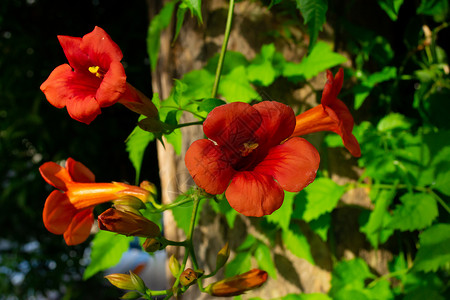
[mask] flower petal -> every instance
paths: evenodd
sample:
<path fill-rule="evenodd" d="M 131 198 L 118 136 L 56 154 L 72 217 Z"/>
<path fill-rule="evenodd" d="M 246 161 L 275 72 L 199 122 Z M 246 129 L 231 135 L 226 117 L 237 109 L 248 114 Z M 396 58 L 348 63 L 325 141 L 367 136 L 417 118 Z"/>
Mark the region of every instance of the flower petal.
<path fill-rule="evenodd" d="M 330 106 L 334 101 L 337 97 L 343 85 L 344 73 L 342 68 L 340 68 L 333 79 L 333 73 L 329 70 L 327 70 L 327 81 L 325 85 L 322 93 L 321 104 L 325 106 Z"/>
<path fill-rule="evenodd" d="M 100 107 L 98 103 L 93 96 L 87 95 L 86 97 L 82 98 L 78 96 L 73 98 L 69 99 L 66 104 L 69 115 L 74 119 L 78 121 L 82 122 L 86 124 L 90 124 L 101 112 Z"/>
<path fill-rule="evenodd" d="M 92 62 L 95 62 L 95 66 L 99 66 L 102 70 L 108 70 L 112 61 L 119 61 L 122 59 L 123 55 L 119 47 L 103 29 L 97 26 L 96 26 L 93 31 L 83 36 L 82 41 L 80 45 L 81 50 L 87 54 Z"/>
<path fill-rule="evenodd" d="M 252 171 L 243 171 L 245 172 L 240 172 L 235 175 L 225 193 L 227 199 L 231 207 L 235 209 L 238 212 L 247 216 L 260 217 L 264 215 L 268 215 L 272 213 L 282 205 L 284 198 L 284 194 L 283 190 L 277 182 L 272 177 Z"/>
<path fill-rule="evenodd" d="M 72 179 L 76 182 L 87 183 L 91 183 L 95 182 L 95 176 L 92 171 L 91 171 L 83 164 L 69 157 L 66 162 L 66 168 L 68 171 Z"/>
<path fill-rule="evenodd" d="M 46 228 L 51 232 L 55 234 L 63 234 L 66 230 L 71 222 L 73 217 L 77 211 L 71 203 L 65 193 L 57 190 L 54 190 L 48 197 L 45 203 L 43 213 L 43 221 Z"/>
<path fill-rule="evenodd" d="M 214 108 L 208 115 L 203 125 L 203 129 L 206 136 L 217 143 L 219 145 L 225 147 L 226 151 L 232 153 L 237 153 L 240 157 L 240 152 L 244 143 L 254 143 L 256 138 L 254 134 L 261 124 L 261 114 L 249 104 L 241 102 L 234 102 Z"/>
<path fill-rule="evenodd" d="M 101 107 L 106 107 L 115 104 L 126 90 L 127 87 L 125 71 L 121 63 L 117 61 L 113 61 L 110 65 L 109 69 L 104 76 L 99 88 L 96 93 L 96 98 L 98 102 Z"/>
<path fill-rule="evenodd" d="M 188 170 L 197 185 L 202 188 L 208 193 L 213 194 L 222 194 L 228 186 L 235 171 L 233 169 L 228 161 L 224 159 L 224 155 L 219 146 L 215 145 L 211 140 L 202 139 L 194 142 L 187 151 L 185 157 L 185 163 Z"/>
<path fill-rule="evenodd" d="M 94 220 L 93 216 L 92 209 L 85 209 L 87 210 L 82 210 L 77 213 L 73 218 L 68 228 L 64 233 L 64 238 L 67 245 L 76 245 L 81 243 L 85 241 L 89 237 Z"/>
<path fill-rule="evenodd" d="M 294 130 L 296 123 L 295 114 L 291 107 L 281 103 L 273 101 L 264 101 L 252 106 L 260 113 L 262 120 L 261 124 L 255 135 L 260 136 L 260 143 L 264 143 L 267 148 L 277 145 L 291 135 Z"/>
<path fill-rule="evenodd" d="M 45 95 L 48 101 L 54 106 L 58 108 L 62 108 L 66 106 L 66 102 L 70 97 L 70 93 L 68 88 L 70 85 L 70 79 L 73 75 L 72 67 L 67 64 L 63 64 L 55 68 L 51 73 L 47 79 L 40 87 L 41 90 Z"/>
<path fill-rule="evenodd" d="M 67 190 L 67 183 L 73 182 L 72 178 L 67 170 L 61 166 L 53 162 L 47 162 L 40 166 L 39 170 L 42 176 L 46 182 L 58 189 L 65 191 Z"/>
<path fill-rule="evenodd" d="M 254 171 L 260 173 L 270 176 L 273 176 L 284 190 L 291 192 L 298 192 L 314 181 L 320 161 L 320 157 L 318 152 L 309 142 L 302 138 L 295 137 L 288 140 L 284 143 L 270 149 L 269 153 L 263 161 L 255 167 Z"/>
<path fill-rule="evenodd" d="M 82 39 L 78 37 L 65 36 L 59 35 L 58 39 L 62 47 L 66 57 L 71 67 L 76 70 L 81 70 L 86 69 L 91 66 L 91 62 L 87 54 L 83 52 L 80 48 L 81 43 Z"/>

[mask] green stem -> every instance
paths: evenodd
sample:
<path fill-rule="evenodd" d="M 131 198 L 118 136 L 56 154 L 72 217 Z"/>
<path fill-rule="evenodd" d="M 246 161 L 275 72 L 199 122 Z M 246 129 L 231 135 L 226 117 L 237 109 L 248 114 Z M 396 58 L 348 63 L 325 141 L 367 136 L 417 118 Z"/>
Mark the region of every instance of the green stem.
<path fill-rule="evenodd" d="M 227 20 L 223 43 L 216 71 L 215 80 L 212 91 L 211 98 L 215 98 L 217 94 L 218 88 L 224 60 L 227 49 L 228 42 L 231 29 L 233 15 L 234 7 L 234 0 L 230 0 L 230 1 Z"/>
<path fill-rule="evenodd" d="M 450 214 L 450 207 L 446 204 L 442 198 L 438 196 L 435 192 L 430 189 L 429 188 L 429 192 L 432 197 L 434 197 L 437 202 Z"/>
<path fill-rule="evenodd" d="M 157 209 L 153 210 L 150 211 L 153 213 L 157 213 L 162 212 L 169 209 L 179 206 L 192 201 L 193 200 L 189 197 L 188 197 L 184 199 L 183 200 L 171 203 L 164 205 L 159 205 L 159 207 Z"/>
<path fill-rule="evenodd" d="M 159 109 L 164 108 L 171 108 L 184 111 L 192 114 L 197 117 L 201 119 L 206 119 L 203 116 L 193 111 L 183 108 L 175 106 L 167 105 L 163 105 L 159 107 L 161 108 Z"/>
<path fill-rule="evenodd" d="M 387 279 L 401 275 L 406 274 L 409 270 L 409 268 L 405 269 L 404 269 L 386 274 L 375 279 L 371 282 L 369 283 L 367 287 L 370 288 L 374 287 L 379 281 Z"/>

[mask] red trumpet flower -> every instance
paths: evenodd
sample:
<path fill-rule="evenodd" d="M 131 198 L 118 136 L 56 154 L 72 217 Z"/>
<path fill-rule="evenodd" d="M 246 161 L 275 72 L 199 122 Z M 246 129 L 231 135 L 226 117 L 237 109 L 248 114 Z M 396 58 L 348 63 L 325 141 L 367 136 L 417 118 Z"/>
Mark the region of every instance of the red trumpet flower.
<path fill-rule="evenodd" d="M 123 104 L 132 110 L 150 117 L 154 117 L 158 114 L 155 106 L 143 95 L 127 83 L 124 67 L 120 62 L 123 56 L 121 50 L 105 31 L 98 26 L 93 31 L 82 37 L 58 36 L 59 41 L 70 64 L 63 64 L 54 69 L 48 78 L 40 87 L 49 102 L 57 108 L 67 107 L 69 115 L 76 120 L 88 124 L 94 120 L 101 112 L 101 108 L 110 106 L 118 102 Z"/>
<path fill-rule="evenodd" d="M 352 115 L 345 104 L 337 98 L 343 83 L 343 69 L 341 68 L 335 76 L 334 79 L 331 71 L 327 70 L 327 80 L 322 95 L 321 104 L 297 116 L 295 129 L 292 136 L 299 136 L 314 132 L 325 131 L 331 131 L 340 135 L 345 146 L 353 156 L 357 157 L 361 156 L 360 146 L 354 135 L 352 133 L 354 122 Z"/>
<path fill-rule="evenodd" d="M 315 178 L 320 159 L 318 152 L 311 144 L 304 139 L 297 137 L 287 139 L 292 135 L 295 125 L 295 116 L 293 111 L 289 106 L 276 102 L 265 101 L 252 106 L 246 103 L 236 102 L 216 107 L 207 117 L 203 125 L 204 134 L 210 139 L 197 140 L 191 145 L 186 154 L 185 163 L 196 184 L 210 194 L 220 194 L 224 192 L 229 203 L 237 211 L 247 216 L 261 216 L 270 214 L 280 207 L 284 198 L 284 190 L 292 192 L 298 192 L 312 182 Z"/>
<path fill-rule="evenodd" d="M 76 161 L 68 157 L 65 168 L 53 162 L 44 163 L 39 169 L 41 174 L 45 181 L 58 189 L 52 192 L 46 200 L 43 212 L 43 219 L 45 227 L 51 232 L 55 234 L 64 234 L 64 239 L 68 245 L 75 245 L 81 243 L 87 239 L 94 221 L 93 214 L 93 209 L 96 205 L 117 199 L 123 196 L 128 195 L 136 197 L 144 201 L 148 196 L 150 192 L 138 187 L 116 182 L 110 183 L 95 183 L 95 175 L 86 167 L 81 163 Z"/>

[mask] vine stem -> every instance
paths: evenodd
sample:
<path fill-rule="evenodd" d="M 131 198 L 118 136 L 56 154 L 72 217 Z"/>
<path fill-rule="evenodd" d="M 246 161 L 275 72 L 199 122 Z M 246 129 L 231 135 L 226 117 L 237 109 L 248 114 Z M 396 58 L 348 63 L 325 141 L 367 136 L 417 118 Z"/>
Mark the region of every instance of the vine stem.
<path fill-rule="evenodd" d="M 228 42 L 231 30 L 234 8 L 234 0 L 230 0 L 228 13 L 226 26 L 222 48 L 220 54 L 216 71 L 215 79 L 212 91 L 211 98 L 215 98 L 217 94 L 218 88 L 224 60 L 227 49 Z"/>

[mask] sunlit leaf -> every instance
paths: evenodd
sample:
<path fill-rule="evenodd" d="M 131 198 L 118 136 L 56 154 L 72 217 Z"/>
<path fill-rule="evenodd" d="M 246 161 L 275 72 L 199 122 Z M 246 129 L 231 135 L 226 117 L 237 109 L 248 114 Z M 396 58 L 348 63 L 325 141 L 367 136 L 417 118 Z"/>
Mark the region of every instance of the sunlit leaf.
<path fill-rule="evenodd" d="M 337 184 L 329 178 L 318 178 L 295 197 L 295 209 L 294 214 L 296 218 L 304 220 L 308 222 L 313 220 L 324 214 L 333 210 L 344 193 L 346 188 Z"/>
<path fill-rule="evenodd" d="M 392 216 L 392 219 L 388 225 L 389 228 L 402 230 L 403 231 L 411 231 L 419 229 L 423 229 L 430 225 L 438 215 L 438 210 L 436 200 L 430 195 L 426 193 L 409 193 L 400 197 L 402 204 L 396 206 Z"/>
<path fill-rule="evenodd" d="M 229 277 L 247 272 L 251 269 L 251 260 L 252 254 L 248 251 L 244 251 L 246 252 L 240 252 L 230 261 L 225 265 L 225 273 L 226 277 Z"/>
<path fill-rule="evenodd" d="M 297 193 L 293 193 L 284 191 L 285 195 L 283 203 L 281 207 L 270 215 L 266 216 L 266 217 L 268 221 L 277 225 L 284 230 L 288 229 L 291 220 L 291 216 L 293 211 L 293 206 L 294 198 Z"/>
<path fill-rule="evenodd" d="M 86 280 L 98 272 L 102 271 L 114 266 L 119 262 L 121 258 L 123 253 L 128 250 L 130 241 L 134 238 L 133 237 L 129 237 L 112 232 L 106 231 L 99 231 L 95 236 L 92 242 L 92 248 L 90 257 L 91 261 L 89 265 L 86 269 L 83 275 L 83 279 Z"/>
<path fill-rule="evenodd" d="M 304 259 L 314 265 L 315 264 L 314 259 L 311 253 L 310 246 L 306 237 L 301 231 L 297 225 L 291 225 L 290 229 L 287 230 L 283 230 L 282 235 L 283 242 L 287 249 L 291 252 L 296 256 Z"/>
<path fill-rule="evenodd" d="M 274 279 L 278 278 L 277 277 L 277 274 L 275 265 L 272 258 L 271 251 L 265 244 L 261 243 L 260 242 L 255 250 L 254 255 L 254 256 L 258 264 L 259 268 L 267 272 L 270 277 Z"/>

